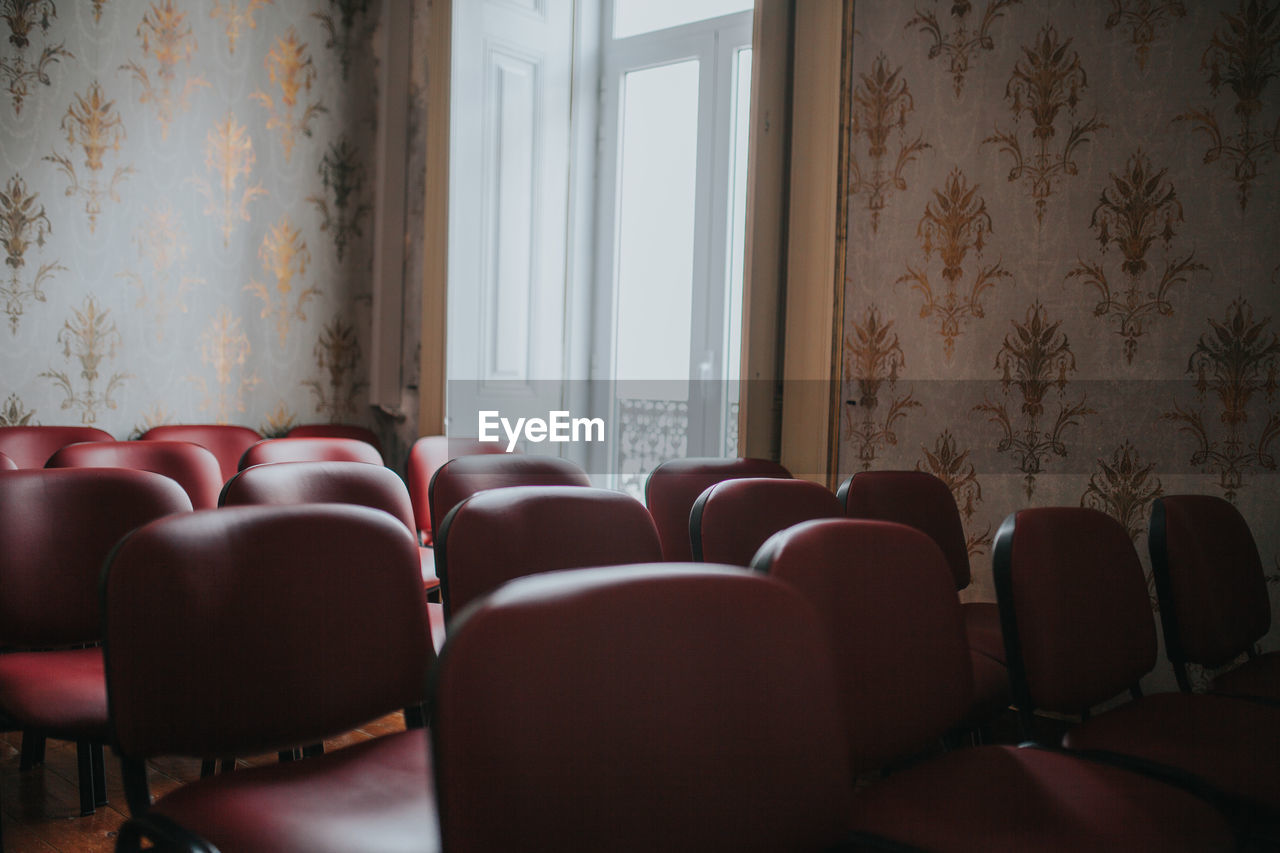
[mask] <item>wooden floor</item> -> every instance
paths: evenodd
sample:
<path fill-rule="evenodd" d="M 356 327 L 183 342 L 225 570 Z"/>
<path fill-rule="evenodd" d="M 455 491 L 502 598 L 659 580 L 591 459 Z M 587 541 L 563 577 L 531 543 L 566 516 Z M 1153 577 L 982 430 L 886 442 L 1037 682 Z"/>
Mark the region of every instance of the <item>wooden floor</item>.
<path fill-rule="evenodd" d="M 117 829 L 125 821 L 127 814 L 118 761 L 108 748 L 106 754 L 108 804 L 89 817 L 80 817 L 75 746 L 70 743 L 50 740 L 47 744 L 45 764 L 27 771 L 19 772 L 20 733 L 13 732 L 0 736 L 0 819 L 6 853 L 50 852 L 75 853 L 114 850 Z M 200 762 L 193 759 L 163 759 L 149 765 L 149 777 L 154 798 L 199 777 Z M 326 750 L 336 749 L 346 745 L 404 729 L 403 716 L 397 713 L 373 722 L 344 736 L 326 742 Z M 272 755 L 238 761 L 237 766 L 248 766 L 278 760 Z"/>

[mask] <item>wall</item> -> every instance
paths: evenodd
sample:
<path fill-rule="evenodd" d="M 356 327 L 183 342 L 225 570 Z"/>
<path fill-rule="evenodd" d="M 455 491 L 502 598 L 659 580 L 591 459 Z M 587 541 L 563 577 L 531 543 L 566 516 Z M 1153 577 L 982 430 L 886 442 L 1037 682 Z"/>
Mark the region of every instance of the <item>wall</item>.
<path fill-rule="evenodd" d="M 1280 80 L 1280 18 L 1277 3 L 1127 0 L 1064 2 L 859 0 L 856 6 L 843 363 L 842 476 L 867 468 L 921 468 L 948 481 L 964 514 L 975 580 L 966 596 L 991 601 L 990 541 L 1005 514 L 1035 504 L 1099 507 L 1124 522 L 1146 562 L 1145 531 L 1154 497 L 1190 491 L 1226 496 L 1242 510 L 1257 535 L 1274 602 L 1280 595 L 1280 484 L 1274 468 L 1280 417 L 1276 380 L 1280 357 Z"/>
<path fill-rule="evenodd" d="M 375 166 L 378 1 L 370 0 L 153 0 L 98 0 L 70 3 L 26 0 L 4 3 L 7 40 L 0 44 L 0 232 L 7 260 L 0 276 L 1 423 L 93 424 L 124 438 L 164 422 L 238 422 L 275 435 L 295 423 L 333 420 L 373 424 L 366 393 Z M 392 424 L 378 423 L 385 436 L 402 452 Z"/>

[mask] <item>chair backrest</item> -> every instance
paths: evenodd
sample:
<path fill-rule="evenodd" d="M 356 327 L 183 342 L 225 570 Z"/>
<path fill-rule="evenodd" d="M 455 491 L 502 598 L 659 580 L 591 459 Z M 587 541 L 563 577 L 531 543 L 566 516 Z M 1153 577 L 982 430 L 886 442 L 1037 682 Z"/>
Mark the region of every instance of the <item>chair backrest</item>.
<path fill-rule="evenodd" d="M 705 490 L 694 504 L 690 515 L 689 530 L 693 560 L 749 567 L 759 547 L 772 535 L 802 521 L 843 517 L 843 509 L 834 495 L 822 485 L 805 480 L 770 478 L 745 478 L 721 482 Z"/>
<path fill-rule="evenodd" d="M 450 438 L 440 434 L 418 438 L 411 447 L 406 467 L 407 484 L 421 541 L 425 546 L 433 543 L 434 534 L 429 497 L 429 488 L 435 472 L 449 460 L 464 456 L 505 453 L 505 446 L 499 442 L 481 442 L 476 439 Z"/>
<path fill-rule="evenodd" d="M 970 565 L 963 523 L 952 492 L 940 478 L 924 471 L 894 470 L 859 472 L 840 485 L 837 495 L 848 517 L 898 522 L 922 530 L 936 542 L 942 551 L 952 572 L 956 589 L 963 589 L 970 584 Z"/>
<path fill-rule="evenodd" d="M 749 458 L 690 458 L 672 460 L 662 463 L 651 472 L 645 483 L 645 500 L 660 535 L 664 561 L 688 561 L 693 558 L 689 535 L 691 511 L 694 503 L 707 488 L 725 480 L 750 477 L 791 478 L 791 474 L 784 466 L 768 460 Z"/>
<path fill-rule="evenodd" d="M 12 471 L 0 476 L 0 607 L 0 643 L 13 646 L 40 647 L 96 641 L 102 636 L 97 589 L 103 561 L 113 546 L 129 531 L 160 516 L 191 511 L 191 502 L 181 487 L 169 478 L 145 470 L 95 469 L 29 470 Z"/>
<path fill-rule="evenodd" d="M 401 478 L 389 468 L 358 462 L 286 462 L 257 465 L 240 472 L 224 485 L 219 501 L 219 506 L 268 505 L 288 505 L 310 503 L 341 503 L 365 506 L 386 511 L 402 522 L 407 530 L 414 531 L 412 512 L 407 491 Z"/>
<path fill-rule="evenodd" d="M 66 446 L 55 452 L 46 464 L 48 468 L 90 467 L 95 468 L 126 468 L 153 472 L 174 479 L 186 492 L 194 509 L 216 508 L 222 483 L 221 471 L 217 460 L 209 450 L 193 442 L 164 440 L 140 442 L 85 442 Z"/>
<path fill-rule="evenodd" d="M 1223 498 L 1205 495 L 1170 495 L 1155 500 L 1150 525 L 1149 546 L 1159 599 L 1166 651 L 1178 672 L 1180 682 L 1185 681 L 1185 663 L 1189 662 L 1208 667 L 1221 667 L 1250 649 L 1271 629 L 1270 601 L 1260 556 L 1249 526 L 1237 508 Z"/>
<path fill-rule="evenodd" d="M 102 591 L 108 700 L 115 744 L 126 759 L 179 755 L 207 758 L 272 752 L 323 739 L 424 699 L 425 675 L 434 658 L 423 611 L 417 545 L 402 523 L 365 506 L 321 505 L 228 508 L 165 519 L 139 529 L 118 545 L 105 570 Z"/>
<path fill-rule="evenodd" d="M 257 431 L 244 426 L 221 424 L 167 424 L 154 427 L 142 434 L 141 440 L 171 440 L 192 442 L 208 449 L 218 461 L 223 483 L 236 473 L 239 460 L 247 449 L 263 438 Z"/>
<path fill-rule="evenodd" d="M 521 486 L 575 486 L 588 487 L 592 484 L 584 471 L 572 462 L 556 457 L 516 454 L 460 456 L 447 462 L 436 471 L 428 486 L 429 503 L 433 530 L 438 540 L 445 516 L 456 506 L 472 495 L 484 490 Z"/>
<path fill-rule="evenodd" d="M 0 428 L 0 450 L 12 459 L 18 468 L 42 468 L 50 457 L 61 447 L 77 442 L 92 441 L 113 441 L 113 435 L 97 428 L 80 426 L 9 426 Z"/>
<path fill-rule="evenodd" d="M 443 522 L 436 542 L 435 567 L 440 581 L 445 612 L 450 618 L 472 601 L 514 578 L 553 570 L 657 562 L 662 556 L 655 528 L 642 503 L 620 492 L 581 486 L 517 486 L 475 493 L 453 509 Z"/>
<path fill-rule="evenodd" d="M 668 564 L 554 573 L 516 580 L 482 601 L 451 631 L 433 680 L 433 755 L 443 846 L 454 853 L 533 848 L 573 853 L 592 851 L 805 851 L 826 849 L 841 839 L 848 809 L 849 780 L 830 653 L 809 605 L 780 582 L 730 568 Z"/>
<path fill-rule="evenodd" d="M 961 721 L 973 697 L 972 671 L 959 600 L 951 583 L 951 574 L 936 543 L 917 529 L 890 522 L 835 519 L 804 522 L 770 537 L 755 558 L 754 567 L 790 584 L 814 605 L 834 653 L 845 715 L 851 766 L 860 773 L 919 751 Z"/>
<path fill-rule="evenodd" d="M 350 424 L 316 423 L 295 426 L 288 430 L 285 437 L 295 438 L 304 437 L 326 437 L 349 438 L 366 442 L 371 445 L 381 453 L 382 447 L 380 439 L 371 429 L 363 426 Z"/>
<path fill-rule="evenodd" d="M 1034 708 L 1074 715 L 1132 688 L 1154 666 L 1157 648 L 1156 633 L 1146 578 L 1128 532 L 1121 523 L 1096 509 L 1077 507 L 1042 507 L 1022 510 L 1008 516 L 997 533 L 993 548 L 993 569 L 1013 698 L 1025 722 Z"/>
<path fill-rule="evenodd" d="M 384 464 L 379 451 L 368 443 L 357 439 L 338 437 L 298 437 L 291 438 L 265 439 L 254 444 L 245 451 L 238 463 L 238 469 L 243 470 L 253 465 L 277 462 L 312 461 L 350 461 L 378 465 Z"/>
<path fill-rule="evenodd" d="M 6 454 L 0 451 L 0 470 L 18 470 L 18 466 L 16 462 Z"/>

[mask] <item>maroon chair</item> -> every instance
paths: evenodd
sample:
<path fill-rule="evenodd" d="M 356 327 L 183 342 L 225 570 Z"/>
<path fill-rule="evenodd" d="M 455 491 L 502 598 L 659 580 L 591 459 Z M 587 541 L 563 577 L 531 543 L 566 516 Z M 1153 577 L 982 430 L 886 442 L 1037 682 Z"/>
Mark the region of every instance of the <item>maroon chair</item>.
<path fill-rule="evenodd" d="M 190 512 L 192 503 L 177 482 L 152 472 L 118 469 L 16 470 L 0 476 L 0 642 L 11 651 L 0 655 L 0 725 L 24 730 L 24 762 L 32 751 L 38 757 L 45 737 L 77 742 L 81 812 L 88 815 L 107 800 L 101 750 L 108 733 L 107 704 L 101 649 L 95 645 L 102 636 L 97 590 L 103 560 L 120 538 L 136 527 L 164 515 Z"/>
<path fill-rule="evenodd" d="M 642 504 L 622 492 L 578 486 L 519 486 L 478 492 L 460 503 L 444 518 L 436 546 L 436 565 L 441 581 L 446 620 L 451 619 L 471 602 L 514 578 L 553 570 L 659 562 L 662 550 L 652 520 Z"/>
<path fill-rule="evenodd" d="M 381 466 L 383 462 L 378 450 L 366 442 L 357 439 L 338 437 L 298 437 L 292 438 L 264 439 L 249 447 L 239 460 L 238 469 L 243 470 L 254 465 L 278 462 L 313 461 L 347 461 L 368 463 Z"/>
<path fill-rule="evenodd" d="M 322 423 L 297 425 L 287 431 L 286 437 L 295 438 L 307 437 L 346 438 L 363 441 L 373 446 L 381 456 L 382 446 L 377 435 L 371 430 L 363 426 L 348 424 Z"/>
<path fill-rule="evenodd" d="M 163 849 L 263 851 L 439 850 L 427 739 L 421 725 L 426 673 L 435 660 L 426 635 L 416 543 L 399 520 L 368 507 L 325 505 L 226 508 L 165 520 L 140 528 L 117 547 L 104 573 L 105 653 L 111 729 L 132 817 L 120 830 L 118 850 L 136 850 L 144 837 Z M 342 733 L 404 707 L 410 728 L 315 757 L 206 777 L 176 789 L 151 804 L 145 761 L 164 755 L 227 759 L 290 749 Z"/>
<path fill-rule="evenodd" d="M 428 486 L 428 500 L 431 516 L 431 529 L 439 534 L 446 515 L 465 499 L 480 491 L 517 486 L 592 486 L 589 477 L 574 463 L 557 457 L 511 454 L 495 455 L 488 454 L 464 456 L 448 461 L 435 472 Z"/>
<path fill-rule="evenodd" d="M 1148 541 L 1159 600 L 1165 647 L 1182 691 L 1192 691 L 1186 668 L 1188 663 L 1216 669 L 1227 665 L 1242 655 L 1249 655 L 1246 663 L 1215 677 L 1210 692 L 1280 704 L 1280 651 L 1258 655 L 1256 644 L 1271 627 L 1271 605 L 1260 556 L 1247 522 L 1233 504 L 1219 497 L 1196 495 L 1170 495 L 1154 501 Z"/>
<path fill-rule="evenodd" d="M 481 442 L 475 439 L 451 438 L 439 435 L 421 437 L 415 441 L 410 450 L 406 468 L 407 484 L 414 511 L 414 515 L 421 544 L 429 546 L 433 543 L 433 530 L 428 488 L 436 471 L 450 460 L 464 456 L 501 453 L 505 453 L 504 445 L 494 442 Z"/>
<path fill-rule="evenodd" d="M 143 433 L 140 440 L 148 441 L 155 440 L 188 441 L 204 447 L 213 453 L 219 464 L 223 483 L 236 473 L 239 460 L 247 449 L 263 438 L 257 431 L 244 426 L 221 424 L 168 424 L 154 427 Z"/>
<path fill-rule="evenodd" d="M 768 460 L 749 458 L 686 458 L 667 461 L 656 467 L 645 481 L 645 501 L 661 537 L 664 561 L 688 561 L 693 559 L 690 538 L 690 514 L 697 499 L 706 489 L 724 480 L 752 477 L 761 477 L 791 479 L 792 475 L 784 466 Z"/>
<path fill-rule="evenodd" d="M 18 466 L 16 462 L 6 454 L 0 452 L 0 471 L 14 470 L 18 470 Z"/>
<path fill-rule="evenodd" d="M 18 468 L 42 468 L 53 453 L 62 447 L 76 442 L 91 441 L 114 441 L 112 434 L 93 427 L 75 426 L 0 426 L 0 450 L 12 460 Z"/>
<path fill-rule="evenodd" d="M 46 468 L 124 468 L 149 471 L 166 476 L 176 481 L 186 492 L 194 509 L 216 508 L 222 483 L 221 472 L 217 460 L 209 450 L 191 442 L 181 441 L 111 442 L 85 442 L 67 446 L 55 452 L 46 464 Z"/>
<path fill-rule="evenodd" d="M 474 605 L 452 632 L 433 679 L 433 749 L 443 845 L 454 853 L 506 850 L 603 851 L 821 851 L 843 839 L 848 795 L 847 768 L 829 651 L 807 604 L 782 584 L 730 568 L 659 564 L 550 573 L 514 581 Z"/>
<path fill-rule="evenodd" d="M 803 522 L 773 536 L 756 556 L 755 567 L 792 586 L 814 606 L 825 639 L 834 652 L 852 772 L 865 775 L 880 769 L 880 777 L 859 786 L 853 798 L 851 825 L 865 849 L 957 851 L 1034 850 L 1039 851 L 1228 850 L 1235 846 L 1228 824 L 1214 807 L 1180 789 L 1116 768 L 1045 749 L 990 746 L 959 749 L 892 769 L 936 744 L 938 738 L 961 721 L 970 704 L 970 669 L 962 616 L 945 558 L 933 541 L 921 531 L 890 522 L 840 519 Z"/>
<path fill-rule="evenodd" d="M 1026 733 L 1034 710 L 1079 716 L 1082 722 L 1067 731 L 1062 745 L 1199 786 L 1208 795 L 1227 799 L 1247 817 L 1261 814 L 1273 820 L 1280 816 L 1280 709 L 1239 699 L 1186 693 L 1142 695 L 1138 681 L 1154 667 L 1158 645 L 1146 578 L 1128 533 L 1121 523 L 1097 510 L 1075 507 L 1041 507 L 1010 514 L 995 537 L 993 568 L 1006 642 L 1013 697 Z M 1095 715 L 1090 710 L 1128 690 L 1134 699 Z"/>
<path fill-rule="evenodd" d="M 218 506 L 275 505 L 292 505 L 308 503 L 341 503 L 367 506 L 387 512 L 401 522 L 411 534 L 415 533 L 412 509 L 404 482 L 389 468 L 357 462 L 285 462 L 257 465 L 240 472 L 224 485 Z M 432 548 L 420 548 L 419 553 L 424 592 L 431 594 L 438 590 L 440 583 L 436 575 Z M 437 637 L 436 648 L 442 644 L 444 627 L 443 612 L 438 604 L 428 609 L 433 635 Z"/>
<path fill-rule="evenodd" d="M 956 590 L 962 590 L 970 584 L 970 566 L 962 520 L 953 495 L 942 480 L 926 471 L 860 471 L 841 484 L 836 494 L 847 517 L 896 522 L 913 527 L 927 534 L 940 548 L 951 572 Z M 981 726 L 1009 706 L 1009 681 L 998 607 L 994 602 L 963 602 L 961 606 L 974 679 L 973 705 L 966 719 L 972 726 Z"/>
<path fill-rule="evenodd" d="M 699 561 L 748 567 L 757 550 L 771 535 L 802 521 L 842 517 L 843 509 L 836 497 L 822 485 L 805 480 L 769 478 L 745 478 L 721 482 L 705 490 L 694 504 L 690 515 L 689 528 L 693 559 Z"/>

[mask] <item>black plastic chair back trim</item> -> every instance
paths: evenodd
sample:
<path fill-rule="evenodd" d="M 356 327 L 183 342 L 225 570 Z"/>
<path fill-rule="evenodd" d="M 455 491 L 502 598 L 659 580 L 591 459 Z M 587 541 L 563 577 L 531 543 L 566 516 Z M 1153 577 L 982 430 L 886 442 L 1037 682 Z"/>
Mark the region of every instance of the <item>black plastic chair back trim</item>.
<path fill-rule="evenodd" d="M 1167 515 L 1163 500 L 1158 498 L 1153 503 L 1149 527 L 1148 546 L 1151 559 L 1152 572 L 1157 594 L 1166 654 L 1173 668 L 1179 689 L 1183 692 L 1192 692 L 1173 601 L 1172 582 L 1169 569 L 1167 533 Z"/>
<path fill-rule="evenodd" d="M 992 554 L 993 578 L 996 593 L 1010 686 L 1011 697 L 1018 711 L 1019 733 L 1021 738 L 1030 738 L 1032 734 L 1032 719 L 1033 709 L 1018 630 L 1012 576 L 1012 551 L 1017 512 L 1007 516 L 1000 526 L 994 540 Z"/>

